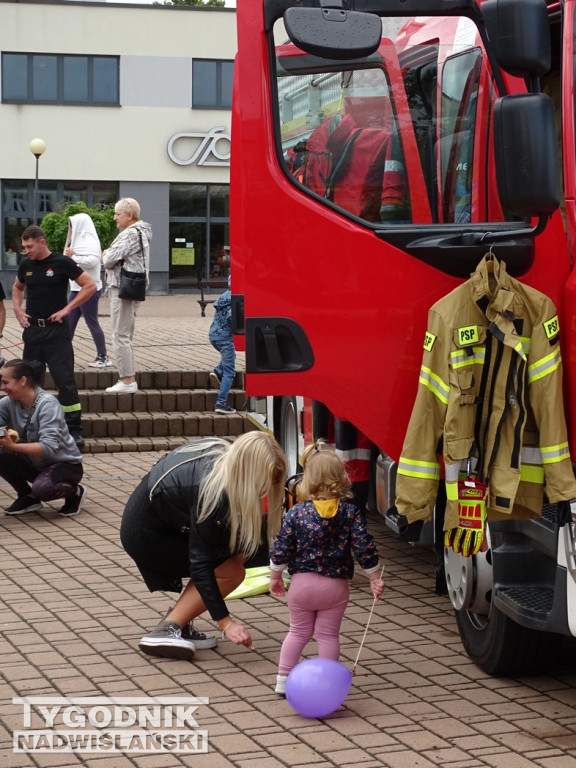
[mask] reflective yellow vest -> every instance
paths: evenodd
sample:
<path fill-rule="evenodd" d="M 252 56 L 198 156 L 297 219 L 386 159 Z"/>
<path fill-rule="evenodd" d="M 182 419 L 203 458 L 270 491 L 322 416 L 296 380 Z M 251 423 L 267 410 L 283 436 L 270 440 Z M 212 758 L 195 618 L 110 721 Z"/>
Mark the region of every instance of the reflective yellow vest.
<path fill-rule="evenodd" d="M 576 498 L 576 484 L 569 452 L 562 394 L 562 368 L 557 311 L 548 297 L 508 276 L 504 263 L 485 256 L 469 280 L 436 303 L 429 312 L 418 391 L 398 466 L 396 508 L 409 522 L 431 519 L 441 474 L 440 456 L 443 460 L 447 502 L 444 530 L 457 526 L 457 481 L 470 465 L 476 479 L 488 484 L 487 521 L 541 515 L 544 492 L 551 503 Z"/>

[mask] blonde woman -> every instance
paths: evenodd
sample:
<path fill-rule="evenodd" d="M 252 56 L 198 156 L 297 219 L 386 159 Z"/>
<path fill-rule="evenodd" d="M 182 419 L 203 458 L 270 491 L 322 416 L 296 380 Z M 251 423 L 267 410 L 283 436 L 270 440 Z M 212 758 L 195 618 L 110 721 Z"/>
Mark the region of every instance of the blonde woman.
<path fill-rule="evenodd" d="M 230 616 L 224 598 L 243 582 L 245 573 L 244 562 L 260 545 L 263 513 L 267 512 L 270 539 L 280 527 L 286 465 L 286 459 L 280 447 L 272 437 L 262 432 L 249 432 L 231 442 L 216 438 L 207 438 L 192 442 L 173 450 L 156 463 L 132 494 L 125 507 L 121 527 L 121 540 L 125 550 L 133 559 L 150 591 L 182 591 L 182 578 L 191 578 L 176 602 L 156 628 L 140 640 L 139 648 L 149 655 L 192 660 L 196 649 L 214 648 L 217 643 L 215 636 L 198 632 L 193 626 L 194 619 L 207 610 L 226 638 L 239 645 L 251 646 L 252 640 L 248 629 Z"/>
<path fill-rule="evenodd" d="M 108 249 L 102 252 L 102 264 L 106 272 L 106 284 L 109 296 L 111 333 L 114 358 L 118 369 L 119 380 L 105 391 L 120 393 L 135 393 L 137 389 L 133 344 L 133 339 L 137 310 L 140 302 L 118 297 L 122 267 L 131 272 L 146 272 L 146 286 L 148 286 L 150 247 L 152 232 L 150 224 L 140 219 L 140 204 L 133 198 L 122 198 L 115 205 L 114 219 L 120 232 Z"/>

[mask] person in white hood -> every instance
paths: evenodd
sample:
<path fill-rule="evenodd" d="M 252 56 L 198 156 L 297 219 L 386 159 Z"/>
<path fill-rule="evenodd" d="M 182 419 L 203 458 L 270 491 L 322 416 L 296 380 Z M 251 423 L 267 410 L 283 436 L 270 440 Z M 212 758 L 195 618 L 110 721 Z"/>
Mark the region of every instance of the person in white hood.
<path fill-rule="evenodd" d="M 82 315 L 92 336 L 96 349 L 96 358 L 87 365 L 91 367 L 101 368 L 112 366 L 112 361 L 108 358 L 104 333 L 99 323 L 98 314 L 99 300 L 102 293 L 101 268 L 101 245 L 93 221 L 87 213 L 78 213 L 68 218 L 68 232 L 65 245 L 64 254 L 71 257 L 96 283 L 97 291 L 86 302 L 75 308 L 67 315 L 72 337 Z M 77 283 L 70 281 L 70 301 L 81 287 Z"/>

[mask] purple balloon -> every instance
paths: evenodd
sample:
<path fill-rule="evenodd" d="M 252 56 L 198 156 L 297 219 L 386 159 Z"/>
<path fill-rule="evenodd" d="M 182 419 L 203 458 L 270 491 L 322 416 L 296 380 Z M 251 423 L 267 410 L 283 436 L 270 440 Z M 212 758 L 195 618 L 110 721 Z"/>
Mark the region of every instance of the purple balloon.
<path fill-rule="evenodd" d="M 346 698 L 350 689 L 352 680 L 352 672 L 342 664 L 334 660 L 322 658 L 307 659 L 300 663 L 289 673 L 286 683 L 286 697 L 291 706 L 301 715 L 308 718 L 322 718 L 329 715 L 339 708 Z"/>

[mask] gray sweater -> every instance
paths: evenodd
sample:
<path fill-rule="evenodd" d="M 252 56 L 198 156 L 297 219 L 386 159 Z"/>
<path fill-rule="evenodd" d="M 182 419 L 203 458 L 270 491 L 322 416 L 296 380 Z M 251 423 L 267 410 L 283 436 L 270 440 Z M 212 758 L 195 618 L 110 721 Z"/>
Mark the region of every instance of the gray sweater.
<path fill-rule="evenodd" d="M 19 442 L 40 443 L 42 450 L 42 456 L 29 456 L 30 460 L 40 469 L 52 464 L 63 462 L 78 463 L 82 462 L 82 456 L 74 440 L 70 435 L 64 417 L 61 405 L 56 397 L 37 387 L 36 393 L 42 393 L 30 422 L 25 441 L 23 436 L 30 409 L 22 407 L 20 403 L 13 401 L 7 396 L 0 399 L 0 425 L 15 429 L 20 437 Z"/>

